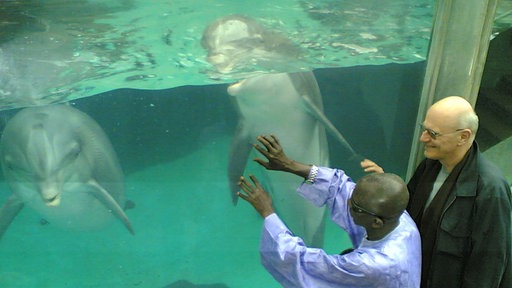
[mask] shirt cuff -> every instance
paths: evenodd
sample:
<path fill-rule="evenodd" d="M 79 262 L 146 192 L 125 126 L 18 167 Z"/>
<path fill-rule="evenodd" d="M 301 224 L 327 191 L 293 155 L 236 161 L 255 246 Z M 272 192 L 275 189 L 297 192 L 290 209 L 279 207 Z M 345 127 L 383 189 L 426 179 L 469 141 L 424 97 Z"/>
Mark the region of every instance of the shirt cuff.
<path fill-rule="evenodd" d="M 270 235 L 275 239 L 277 235 L 278 235 L 288 230 L 287 226 L 284 223 L 279 217 L 276 213 L 272 213 L 265 218 L 264 223 L 265 230 L 267 230 Z"/>
<path fill-rule="evenodd" d="M 299 195 L 310 201 L 316 206 L 320 207 L 324 205 L 327 200 L 334 197 L 334 193 L 333 189 L 330 189 L 331 181 L 335 178 L 335 174 L 337 170 L 331 168 L 325 167 L 319 167 L 315 177 L 314 183 L 310 184 L 305 182 L 297 188 Z"/>

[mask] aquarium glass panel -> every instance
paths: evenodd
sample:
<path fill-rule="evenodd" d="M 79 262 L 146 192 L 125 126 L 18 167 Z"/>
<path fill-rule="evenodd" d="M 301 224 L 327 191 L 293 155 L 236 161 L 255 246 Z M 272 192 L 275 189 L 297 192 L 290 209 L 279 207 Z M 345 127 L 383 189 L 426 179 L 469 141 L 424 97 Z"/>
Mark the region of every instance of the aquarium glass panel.
<path fill-rule="evenodd" d="M 112 0 L 114 1 L 2 1 L 0 5 L 0 161 L 3 173 L 0 179 L 0 283 L 0 287 L 197 287 L 222 288 L 281 287 L 262 265 L 258 252 L 263 220 L 251 205 L 236 196 L 238 177 L 254 175 L 273 199 L 275 211 L 289 228 L 309 246 L 323 247 L 328 254 L 338 254 L 353 245 L 346 232 L 331 221 L 329 212 L 312 206 L 295 192 L 305 178 L 279 171 L 268 170 L 253 159 L 267 159 L 253 147 L 259 135 L 275 135 L 289 158 L 305 163 L 340 169 L 356 181 L 365 174 L 359 163 L 365 158 L 373 160 L 385 170 L 405 177 L 418 109 L 433 19 L 434 1 L 294 1 L 179 1 Z M 499 40 L 510 25 L 509 6 L 501 5 L 494 36 Z M 511 78 L 505 75 L 491 76 L 483 87 L 506 92 Z M 489 151 L 505 137 L 488 140 Z"/>

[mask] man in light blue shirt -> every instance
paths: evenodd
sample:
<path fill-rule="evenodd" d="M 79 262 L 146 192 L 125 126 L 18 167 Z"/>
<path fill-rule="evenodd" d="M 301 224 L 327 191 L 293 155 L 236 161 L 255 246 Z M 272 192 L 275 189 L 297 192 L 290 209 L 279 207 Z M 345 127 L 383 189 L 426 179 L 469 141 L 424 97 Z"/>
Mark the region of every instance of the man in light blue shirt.
<path fill-rule="evenodd" d="M 303 164 L 286 157 L 275 135 L 257 137 L 264 148 L 256 144 L 253 146 L 267 158 L 268 162 L 258 158 L 254 160 L 267 169 L 289 172 L 305 178 L 304 182 L 298 189 L 298 193 L 318 206 L 327 206 L 330 210 L 331 219 L 348 233 L 354 246 L 353 251 L 343 255 L 329 255 L 320 248 L 307 248 L 301 238 L 294 236 L 274 211 L 271 198 L 254 176 L 250 176 L 252 183 L 242 176 L 239 185 L 243 192 L 238 193 L 239 197 L 249 202 L 259 213 L 265 219 L 260 246 L 261 261 L 264 266 L 283 287 L 312 287 L 316 288 L 329 287 L 419 287 L 421 268 L 421 246 L 419 233 L 414 222 L 405 210 L 409 199 L 406 185 L 400 177 L 387 173 L 377 173 L 364 176 L 356 184 L 341 170 Z"/>

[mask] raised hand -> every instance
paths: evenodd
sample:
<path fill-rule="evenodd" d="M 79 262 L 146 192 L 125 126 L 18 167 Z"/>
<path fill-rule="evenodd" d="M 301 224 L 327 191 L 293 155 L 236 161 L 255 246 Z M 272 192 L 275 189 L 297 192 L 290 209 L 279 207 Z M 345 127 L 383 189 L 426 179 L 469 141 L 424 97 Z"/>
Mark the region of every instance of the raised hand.
<path fill-rule="evenodd" d="M 264 218 L 273 213 L 274 213 L 271 196 L 262 188 L 259 182 L 255 176 L 249 175 L 254 185 L 250 183 L 247 179 L 242 176 L 239 180 L 238 185 L 245 193 L 237 192 L 238 196 L 251 204 L 260 215 Z"/>
<path fill-rule="evenodd" d="M 287 157 L 282 148 L 277 137 L 271 134 L 269 136 L 263 135 L 258 136 L 257 139 L 264 147 L 257 144 L 253 144 L 254 148 L 267 158 L 268 162 L 260 158 L 255 158 L 254 161 L 255 161 L 264 167 L 269 170 L 274 170 L 287 171 L 293 161 Z"/>

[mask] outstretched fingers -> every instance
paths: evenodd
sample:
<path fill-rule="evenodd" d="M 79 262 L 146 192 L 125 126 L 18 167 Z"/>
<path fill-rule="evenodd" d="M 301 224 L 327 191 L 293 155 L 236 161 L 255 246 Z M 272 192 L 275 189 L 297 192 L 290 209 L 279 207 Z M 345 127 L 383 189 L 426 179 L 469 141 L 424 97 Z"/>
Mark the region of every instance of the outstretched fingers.
<path fill-rule="evenodd" d="M 253 144 L 253 147 L 264 156 L 268 159 L 269 159 L 271 153 L 270 153 L 273 148 L 271 143 L 268 140 L 266 136 L 262 135 L 261 135 L 257 137 L 257 139 L 265 148 L 257 144 Z M 262 166 L 268 169 L 269 167 L 269 162 L 266 161 L 260 158 L 256 158 L 253 160 Z"/>
<path fill-rule="evenodd" d="M 279 149 L 280 147 L 280 142 L 278 138 L 274 134 L 270 134 L 270 140 L 269 138 L 270 142 L 274 148 Z"/>
<path fill-rule="evenodd" d="M 252 196 L 254 189 L 253 185 L 247 181 L 247 180 L 245 177 L 241 176 L 239 182 L 238 181 L 238 186 L 241 188 L 244 193 L 238 192 L 237 191 L 238 196 L 245 200 L 250 201 L 250 198 L 252 198 Z M 250 175 L 251 179 L 253 179 L 253 177 L 254 176 Z"/>
<path fill-rule="evenodd" d="M 256 190 L 260 189 L 261 191 L 262 187 L 258 180 L 254 175 L 250 174 L 249 176 L 253 184 L 250 183 L 245 177 L 241 176 L 239 182 L 238 181 L 238 186 L 246 193 L 250 195 L 257 191 Z"/>
<path fill-rule="evenodd" d="M 361 161 L 360 165 L 363 169 L 365 172 L 372 173 L 384 173 L 384 172 L 383 168 L 371 160 L 367 159 L 363 159 L 365 160 Z"/>
<path fill-rule="evenodd" d="M 256 187 L 256 188 L 261 189 L 262 189 L 260 184 L 256 177 L 254 175 L 250 174 L 249 176 Z"/>
<path fill-rule="evenodd" d="M 257 137 L 257 139 L 260 143 L 264 145 L 268 152 L 272 152 L 281 149 L 280 144 L 278 139 L 275 135 L 271 134 L 269 135 L 261 135 Z"/>

